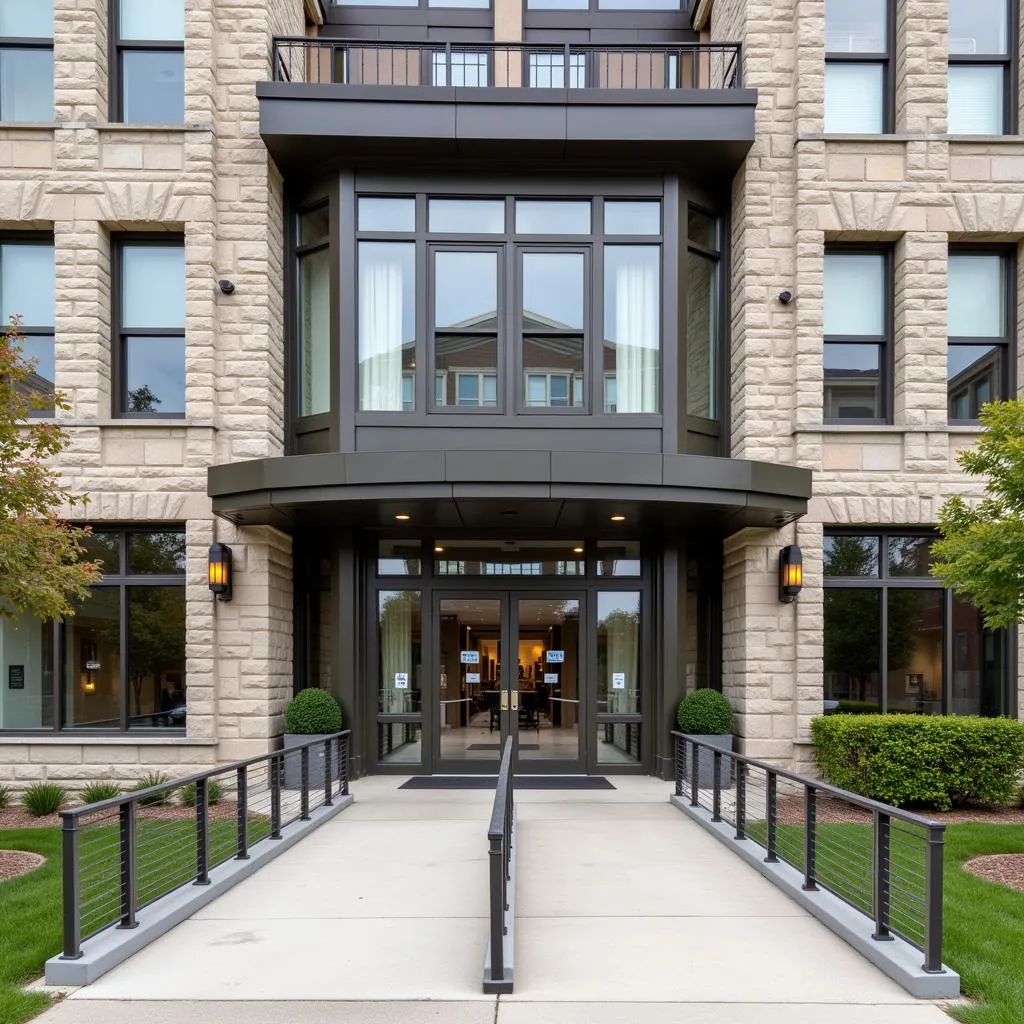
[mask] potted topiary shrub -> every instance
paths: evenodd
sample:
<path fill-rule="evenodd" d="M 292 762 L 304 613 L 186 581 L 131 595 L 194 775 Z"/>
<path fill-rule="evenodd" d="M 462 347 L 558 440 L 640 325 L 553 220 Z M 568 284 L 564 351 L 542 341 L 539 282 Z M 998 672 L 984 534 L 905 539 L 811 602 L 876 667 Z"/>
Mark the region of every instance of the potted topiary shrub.
<path fill-rule="evenodd" d="M 340 731 L 342 727 L 342 715 L 339 703 L 328 691 L 312 687 L 300 691 L 286 707 L 283 743 L 285 751 L 301 745 L 311 740 L 324 740 L 329 736 Z M 309 785 L 311 789 L 324 787 L 324 748 L 321 744 L 310 747 L 309 764 Z M 284 784 L 286 788 L 297 789 L 301 787 L 301 754 L 285 755 Z M 337 765 L 332 765 L 332 772 L 337 772 Z"/>
<path fill-rule="evenodd" d="M 688 695 L 679 705 L 677 711 L 677 721 L 680 731 L 692 738 L 729 752 L 733 751 L 732 720 L 732 709 L 728 699 L 716 690 L 701 688 Z M 698 787 L 712 787 L 714 779 L 713 769 L 714 755 L 712 750 L 701 747 L 698 754 Z M 723 787 L 731 784 L 732 758 L 723 758 L 721 768 L 721 783 Z M 688 765 L 691 747 L 687 751 Z"/>

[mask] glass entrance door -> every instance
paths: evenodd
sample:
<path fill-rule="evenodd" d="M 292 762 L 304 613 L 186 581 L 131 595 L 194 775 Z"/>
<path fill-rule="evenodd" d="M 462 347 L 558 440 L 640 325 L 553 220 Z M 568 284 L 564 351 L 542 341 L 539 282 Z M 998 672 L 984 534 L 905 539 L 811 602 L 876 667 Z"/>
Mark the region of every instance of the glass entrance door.
<path fill-rule="evenodd" d="M 435 603 L 437 674 L 433 759 L 437 772 L 495 773 L 506 736 L 514 737 L 517 770 L 536 772 L 580 772 L 584 770 L 585 674 L 582 625 L 583 595 L 515 592 L 483 593 L 456 592 L 437 596 Z"/>

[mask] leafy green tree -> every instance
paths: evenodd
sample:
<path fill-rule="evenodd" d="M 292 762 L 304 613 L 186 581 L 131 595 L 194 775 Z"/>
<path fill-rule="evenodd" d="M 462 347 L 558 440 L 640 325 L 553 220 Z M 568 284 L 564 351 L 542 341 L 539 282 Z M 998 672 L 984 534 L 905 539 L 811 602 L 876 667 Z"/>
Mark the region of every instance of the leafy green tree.
<path fill-rule="evenodd" d="M 51 460 L 70 444 L 67 434 L 55 423 L 31 419 L 32 412 L 53 408 L 69 409 L 63 394 L 46 395 L 35 388 L 40 378 L 34 373 L 34 364 L 23 357 L 16 318 L 9 328 L 0 329 L 0 616 L 11 618 L 27 613 L 42 619 L 60 619 L 73 612 L 74 603 L 88 597 L 88 588 L 101 574 L 97 563 L 79 560 L 84 551 L 81 540 L 86 531 L 71 527 L 59 517 L 63 508 L 84 506 L 86 499 L 73 494 L 61 482 Z"/>
<path fill-rule="evenodd" d="M 934 563 L 931 572 L 981 610 L 986 628 L 1009 627 L 1024 620 L 1024 400 L 985 403 L 979 416 L 985 430 L 975 448 L 960 452 L 956 459 L 967 475 L 986 478 L 986 496 L 973 506 L 960 496 L 949 498 L 939 511 L 940 540 L 933 546 Z"/>

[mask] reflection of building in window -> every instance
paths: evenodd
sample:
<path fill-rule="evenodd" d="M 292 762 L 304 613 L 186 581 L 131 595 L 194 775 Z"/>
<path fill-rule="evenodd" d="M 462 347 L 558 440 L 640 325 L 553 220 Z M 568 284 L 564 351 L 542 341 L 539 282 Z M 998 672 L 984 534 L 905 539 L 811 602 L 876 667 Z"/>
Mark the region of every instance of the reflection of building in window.
<path fill-rule="evenodd" d="M 877 416 L 878 401 L 877 397 L 878 379 L 878 370 L 840 369 L 824 369 L 825 383 L 824 395 L 825 403 L 824 415 L 826 420 L 847 419 L 871 419 Z"/>
<path fill-rule="evenodd" d="M 992 400 L 999 392 L 1000 349 L 993 347 L 984 350 L 982 355 L 949 378 L 948 387 L 948 415 L 950 419 L 977 419 L 982 405 Z M 958 346 L 949 348 L 951 365 L 956 351 L 977 352 L 980 346 Z"/>

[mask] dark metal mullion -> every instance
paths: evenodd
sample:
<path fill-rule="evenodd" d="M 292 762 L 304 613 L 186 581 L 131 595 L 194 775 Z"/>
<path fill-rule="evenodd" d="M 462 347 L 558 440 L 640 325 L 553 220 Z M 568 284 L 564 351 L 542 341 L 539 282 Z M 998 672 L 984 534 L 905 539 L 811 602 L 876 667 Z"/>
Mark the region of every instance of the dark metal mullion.
<path fill-rule="evenodd" d="M 951 590 L 944 588 L 942 601 L 943 637 L 942 651 L 943 669 L 943 685 L 942 690 L 943 714 L 947 715 L 952 713 L 953 703 L 953 595 Z M 984 658 L 983 642 L 980 654 Z"/>
<path fill-rule="evenodd" d="M 880 626 L 880 641 L 879 645 L 881 665 L 880 682 L 881 711 L 884 715 L 888 710 L 888 590 L 887 586 L 882 586 L 879 604 Z"/>
<path fill-rule="evenodd" d="M 128 611 L 127 584 L 122 582 L 117 584 L 119 596 L 120 632 L 120 660 L 119 671 L 121 679 L 120 683 L 122 692 L 121 707 L 121 732 L 129 732 L 130 718 L 128 675 Z M 119 531 L 120 568 L 122 573 L 126 573 L 128 566 L 128 531 Z"/>

